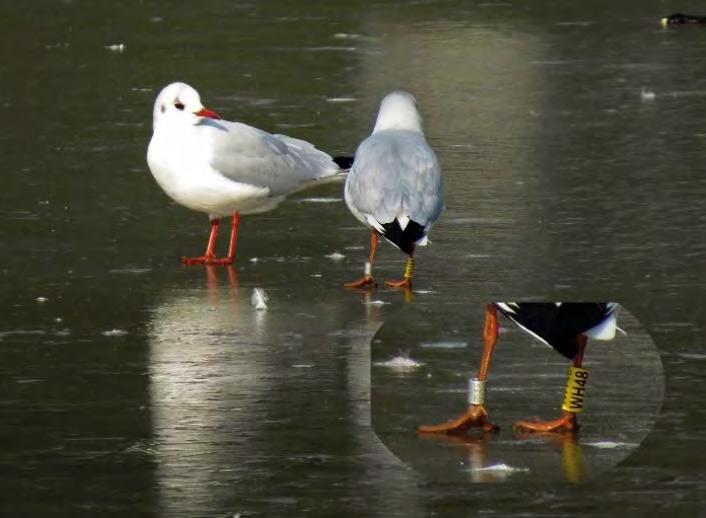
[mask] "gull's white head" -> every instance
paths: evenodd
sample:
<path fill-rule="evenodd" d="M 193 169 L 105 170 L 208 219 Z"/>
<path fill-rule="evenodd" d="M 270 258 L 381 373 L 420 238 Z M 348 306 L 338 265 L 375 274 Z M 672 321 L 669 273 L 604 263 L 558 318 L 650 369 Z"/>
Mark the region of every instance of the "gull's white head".
<path fill-rule="evenodd" d="M 373 132 L 385 130 L 405 130 L 423 133 L 421 116 L 417 110 L 416 105 L 416 100 L 412 94 L 402 90 L 397 90 L 388 94 L 383 98 Z"/>
<path fill-rule="evenodd" d="M 216 113 L 204 107 L 201 102 L 199 93 L 192 87 L 187 84 L 179 82 L 175 82 L 168 85 L 160 92 L 156 99 L 153 110 L 153 131 L 163 121 L 171 121 L 172 124 L 180 123 L 193 125 L 199 122 L 204 118 L 221 119 Z"/>

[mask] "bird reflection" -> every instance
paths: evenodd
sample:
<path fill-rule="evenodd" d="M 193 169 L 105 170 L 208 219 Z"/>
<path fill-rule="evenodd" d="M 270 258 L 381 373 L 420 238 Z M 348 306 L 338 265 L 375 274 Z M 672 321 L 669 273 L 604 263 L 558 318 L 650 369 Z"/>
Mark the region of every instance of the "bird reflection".
<path fill-rule="evenodd" d="M 471 482 L 501 482 L 506 480 L 510 474 L 508 471 L 504 471 L 489 469 L 495 464 L 491 461 L 489 445 L 495 437 L 493 433 L 484 432 L 479 436 L 461 435 L 438 435 L 418 434 L 419 438 L 425 440 L 431 440 L 446 444 L 453 445 L 457 453 L 466 459 L 469 467 L 468 470 Z"/>
<path fill-rule="evenodd" d="M 206 267 L 205 289 L 172 290 L 165 293 L 154 308 L 149 333 L 152 419 L 158 462 L 157 472 L 164 491 L 164 505 L 168 515 L 175 515 L 178 508 L 170 509 L 170 505 L 178 505 L 172 497 L 175 487 L 183 498 L 196 502 L 229 497 L 226 490 L 210 484 L 214 473 L 222 469 L 239 469 L 241 457 L 251 454 L 251 445 L 237 441 L 239 437 L 255 435 L 263 427 L 262 409 L 258 403 L 273 371 L 268 368 L 266 341 L 266 311 L 254 311 L 247 298 L 240 296 L 237 274 L 229 267 L 224 278 L 222 270 L 217 272 L 214 267 Z"/>
<path fill-rule="evenodd" d="M 547 443 L 555 447 L 560 449 L 562 457 L 562 466 L 564 473 L 564 477 L 567 482 L 576 483 L 583 481 L 586 477 L 586 466 L 583 448 L 578 441 L 578 437 L 574 434 L 564 434 L 544 433 L 515 431 L 514 435 L 516 439 L 522 440 L 526 439 L 531 440 L 536 440 L 540 438 L 546 439 Z"/>
<path fill-rule="evenodd" d="M 497 452 L 493 450 L 492 443 L 497 440 L 497 434 L 490 432 L 483 432 L 477 435 L 433 435 L 418 433 L 418 437 L 422 440 L 430 440 L 445 444 L 454 446 L 458 455 L 463 457 L 467 462 L 470 483 L 492 483 L 503 482 L 513 478 L 516 472 L 531 472 L 528 468 L 508 466 L 497 460 Z M 563 476 L 567 482 L 576 483 L 583 481 L 586 476 L 586 469 L 583 450 L 575 434 L 551 434 L 525 433 L 515 432 L 514 437 L 518 440 L 528 439 L 536 442 L 537 438 L 546 439 L 546 444 L 561 451 Z"/>
<path fill-rule="evenodd" d="M 585 477 L 586 470 L 582 446 L 578 442 L 575 436 L 565 433 L 563 437 L 555 437 L 549 439 L 553 442 L 557 442 L 561 443 L 562 453 L 562 463 L 566 480 L 572 483 L 576 483 L 582 481 Z"/>
<path fill-rule="evenodd" d="M 271 300 L 267 309 L 257 310 L 251 302 L 252 289 L 229 268 L 205 268 L 202 283 L 187 289 L 166 289 L 154 305 L 148 334 L 150 391 L 156 470 L 165 515 L 197 514 L 207 508 L 229 509 L 257 487 L 261 494 L 273 491 L 278 483 L 290 483 L 294 475 L 281 469 L 282 463 L 290 465 L 312 458 L 325 459 L 357 451 L 348 463 L 357 466 L 356 457 L 371 459 L 375 469 L 364 477 L 390 476 L 378 466 L 400 464 L 378 440 L 370 428 L 369 403 L 370 341 L 382 322 L 384 306 L 376 304 L 369 292 L 361 312 L 361 300 L 341 297 L 342 304 L 334 305 L 327 296 L 314 297 L 292 286 L 267 287 Z M 340 437 L 331 444 L 327 437 Z"/>

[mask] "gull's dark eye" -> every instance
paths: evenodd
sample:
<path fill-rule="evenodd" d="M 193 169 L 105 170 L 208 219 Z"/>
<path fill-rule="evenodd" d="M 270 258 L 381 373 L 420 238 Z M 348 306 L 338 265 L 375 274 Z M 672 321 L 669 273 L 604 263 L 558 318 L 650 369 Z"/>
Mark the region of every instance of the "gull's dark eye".
<path fill-rule="evenodd" d="M 184 110 L 185 106 L 181 102 L 177 101 L 174 105 L 178 110 Z"/>

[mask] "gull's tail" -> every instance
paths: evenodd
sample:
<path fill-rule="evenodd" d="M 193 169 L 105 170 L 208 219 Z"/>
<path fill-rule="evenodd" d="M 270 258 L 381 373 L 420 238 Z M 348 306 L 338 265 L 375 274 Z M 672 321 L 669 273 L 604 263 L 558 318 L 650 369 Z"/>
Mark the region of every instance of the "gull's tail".
<path fill-rule="evenodd" d="M 354 157 L 348 156 L 337 156 L 332 159 L 340 169 L 347 171 L 351 168 L 354 161 Z"/>
<path fill-rule="evenodd" d="M 426 236 L 425 227 L 414 221 L 406 217 L 396 218 L 391 222 L 380 225 L 383 229 L 382 235 L 387 240 L 396 246 L 403 252 L 408 255 L 412 254 L 416 244 L 426 244 L 425 238 Z"/>

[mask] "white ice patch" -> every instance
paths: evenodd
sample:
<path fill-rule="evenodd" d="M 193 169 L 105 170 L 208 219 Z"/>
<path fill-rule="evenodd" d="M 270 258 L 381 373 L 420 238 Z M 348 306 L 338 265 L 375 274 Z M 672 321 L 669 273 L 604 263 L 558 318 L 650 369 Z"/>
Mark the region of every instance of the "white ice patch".
<path fill-rule="evenodd" d="M 354 33 L 335 33 L 332 37 L 336 39 L 347 40 L 361 40 L 370 39 L 370 38 L 360 34 Z"/>
<path fill-rule="evenodd" d="M 397 370 L 412 370 L 420 367 L 424 365 L 424 363 L 418 362 L 412 359 L 407 356 L 399 355 L 387 361 L 373 363 L 376 366 L 385 367 Z"/>
<path fill-rule="evenodd" d="M 655 100 L 656 96 L 654 92 L 643 87 L 640 94 L 641 96 L 641 100 L 644 102 L 651 102 Z"/>
<path fill-rule="evenodd" d="M 265 292 L 262 288 L 254 288 L 251 298 L 251 302 L 253 306 L 256 310 L 262 310 L 267 309 L 267 303 L 268 297 Z"/>
<path fill-rule="evenodd" d="M 144 268 L 132 267 L 134 268 L 127 267 L 129 268 L 113 269 L 109 270 L 109 273 L 114 274 L 141 274 L 150 272 L 152 270 L 149 268 Z"/>
<path fill-rule="evenodd" d="M 391 304 L 390 302 L 386 302 L 382 300 L 375 300 L 371 301 L 365 302 L 362 304 L 367 305 L 379 306 Z"/>
<path fill-rule="evenodd" d="M 358 49 L 354 46 L 309 46 L 307 47 L 300 47 L 300 50 L 312 52 L 356 52 Z M 277 49 L 277 47 L 274 48 Z"/>
<path fill-rule="evenodd" d="M 557 22 L 556 25 L 559 26 L 566 26 L 570 27 L 574 26 L 581 27 L 587 27 L 593 25 L 593 22 L 589 21 L 565 21 L 561 22 Z"/>
<path fill-rule="evenodd" d="M 357 100 L 356 98 L 352 97 L 330 97 L 332 98 L 327 98 L 326 101 L 330 103 L 347 103 L 356 102 Z"/>
<path fill-rule="evenodd" d="M 103 336 L 110 337 L 116 337 L 123 336 L 127 334 L 127 331 L 115 328 L 115 329 L 106 330 L 101 333 Z"/>
<path fill-rule="evenodd" d="M 469 471 L 474 472 L 484 472 L 507 473 L 528 472 L 531 470 L 529 468 L 519 467 L 514 467 L 503 463 L 492 465 L 476 468 L 470 468 Z"/>
<path fill-rule="evenodd" d="M 636 444 L 624 443 L 620 442 L 608 441 L 597 441 L 599 442 L 587 443 L 583 445 L 587 446 L 604 449 L 610 449 L 619 448 L 632 447 L 637 446 Z"/>
<path fill-rule="evenodd" d="M 687 359 L 700 360 L 706 360 L 706 354 L 690 353 L 677 353 L 677 356 Z"/>
<path fill-rule="evenodd" d="M 419 345 L 423 348 L 427 348 L 450 349 L 456 349 L 463 348 L 467 347 L 467 342 L 459 341 L 439 341 L 437 342 L 424 342 Z"/>
<path fill-rule="evenodd" d="M 108 45 L 104 48 L 112 52 L 120 53 L 124 52 L 124 51 L 126 47 L 124 43 L 117 43 L 119 44 L 114 44 Z"/>
<path fill-rule="evenodd" d="M 334 252 L 325 256 L 327 258 L 337 262 L 340 261 L 346 257 L 338 251 L 334 251 Z"/>
<path fill-rule="evenodd" d="M 45 297 L 41 296 L 35 299 L 37 302 L 42 303 L 47 302 L 49 299 Z"/>
<path fill-rule="evenodd" d="M 311 197 L 307 198 L 303 198 L 297 201 L 300 203 L 335 203 L 343 201 L 343 198 L 331 197 Z"/>

